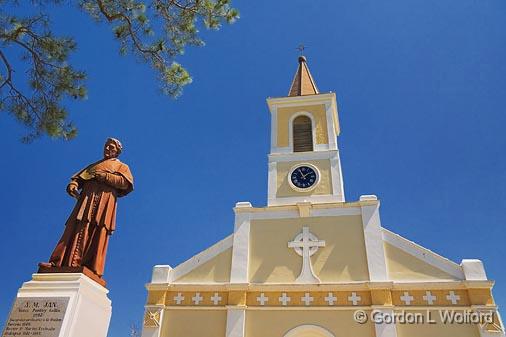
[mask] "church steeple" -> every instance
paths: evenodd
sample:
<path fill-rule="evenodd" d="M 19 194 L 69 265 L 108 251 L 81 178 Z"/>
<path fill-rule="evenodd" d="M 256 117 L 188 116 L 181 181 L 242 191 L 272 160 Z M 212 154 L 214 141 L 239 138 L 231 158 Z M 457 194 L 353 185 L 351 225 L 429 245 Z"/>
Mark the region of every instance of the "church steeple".
<path fill-rule="evenodd" d="M 297 71 L 294 77 L 289 91 L 288 96 L 298 96 L 320 94 L 307 65 L 307 61 L 304 56 L 300 56 L 298 60 L 299 64 Z"/>
<path fill-rule="evenodd" d="M 333 92 L 323 93 L 319 92 L 308 68 L 306 58 L 300 55 L 298 68 L 287 96 L 266 99 L 271 113 L 271 151 L 269 155 L 268 200 L 268 206 L 295 204 L 301 202 L 321 203 L 330 202 L 344 202 L 344 193 L 337 138 L 340 132 L 336 96 Z"/>

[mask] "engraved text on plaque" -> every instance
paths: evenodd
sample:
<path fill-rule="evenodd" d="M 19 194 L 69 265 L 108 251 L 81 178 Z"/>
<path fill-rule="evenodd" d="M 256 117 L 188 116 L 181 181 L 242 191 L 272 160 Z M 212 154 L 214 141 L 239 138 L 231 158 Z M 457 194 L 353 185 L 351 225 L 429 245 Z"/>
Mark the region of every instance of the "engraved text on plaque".
<path fill-rule="evenodd" d="M 52 337 L 58 337 L 60 332 L 66 309 L 68 304 L 69 298 L 61 297 L 21 297 L 16 299 L 1 337 L 27 336 Z"/>

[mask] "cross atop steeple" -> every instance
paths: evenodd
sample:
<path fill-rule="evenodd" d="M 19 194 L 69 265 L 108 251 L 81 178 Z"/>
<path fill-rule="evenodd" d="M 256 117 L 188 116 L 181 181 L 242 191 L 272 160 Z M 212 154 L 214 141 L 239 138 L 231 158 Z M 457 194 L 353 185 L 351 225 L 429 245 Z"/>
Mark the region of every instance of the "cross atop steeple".
<path fill-rule="evenodd" d="M 304 51 L 306 48 L 307 47 L 303 44 L 301 44 L 295 49 L 299 50 L 300 54 L 300 56 L 304 56 Z"/>

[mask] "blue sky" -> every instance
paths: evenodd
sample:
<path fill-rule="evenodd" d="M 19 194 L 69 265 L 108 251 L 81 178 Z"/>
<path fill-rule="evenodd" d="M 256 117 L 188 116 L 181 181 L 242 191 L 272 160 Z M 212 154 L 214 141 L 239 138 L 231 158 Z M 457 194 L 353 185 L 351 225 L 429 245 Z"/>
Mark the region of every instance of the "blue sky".
<path fill-rule="evenodd" d="M 102 143 L 109 135 L 121 139 L 124 145 L 122 160 L 130 165 L 136 180 L 135 191 L 119 203 L 118 228 L 110 243 L 106 274 L 114 309 L 108 337 L 127 336 L 132 323 L 140 324 L 146 292 L 144 288 L 156 263 L 174 266 L 233 232 L 233 207 L 237 201 L 250 201 L 256 206 L 266 205 L 270 120 L 265 98 L 286 95 L 297 66 L 297 44 L 306 43 L 309 66 L 321 92 L 337 92 L 342 133 L 339 139 L 347 200 L 356 201 L 361 194 L 377 194 L 382 201 L 382 225 L 458 263 L 464 258 L 483 259 L 489 278 L 498 281 L 493 293 L 500 306 L 506 304 L 505 238 L 506 182 L 506 107 L 506 2 L 499 0 L 390 0 L 288 1 L 235 1 L 242 19 L 218 32 L 202 32 L 207 46 L 189 49 L 179 60 L 191 71 L 194 80 L 177 102 L 160 94 L 151 69 L 132 58 L 119 56 L 109 27 L 95 23 L 76 9 L 54 10 L 55 30 L 76 36 L 79 50 L 73 61 L 88 72 L 89 97 L 86 101 L 70 105 L 73 120 L 80 128 L 78 139 L 68 142 L 41 139 L 28 146 L 17 141 L 26 132 L 8 116 L 0 113 L 1 177 L 0 261 L 4 271 L 0 283 L 0 319 L 2 326 L 18 288 L 36 271 L 37 262 L 47 260 L 74 203 L 64 190 L 71 174 L 101 156 Z"/>

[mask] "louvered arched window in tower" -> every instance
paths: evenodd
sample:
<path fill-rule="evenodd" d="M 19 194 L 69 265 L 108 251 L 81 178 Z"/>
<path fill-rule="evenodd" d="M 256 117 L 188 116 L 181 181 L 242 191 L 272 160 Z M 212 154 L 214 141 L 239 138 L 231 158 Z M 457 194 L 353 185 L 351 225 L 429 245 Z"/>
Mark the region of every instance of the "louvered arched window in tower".
<path fill-rule="evenodd" d="M 313 142 L 312 127 L 312 123 L 311 119 L 307 116 L 302 115 L 297 117 L 293 120 L 293 152 L 302 152 L 313 151 Z"/>

